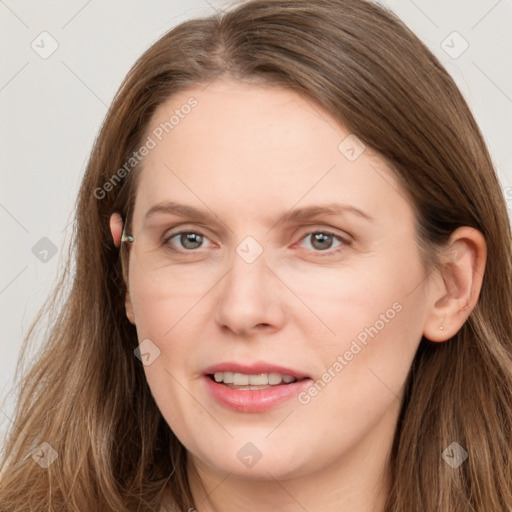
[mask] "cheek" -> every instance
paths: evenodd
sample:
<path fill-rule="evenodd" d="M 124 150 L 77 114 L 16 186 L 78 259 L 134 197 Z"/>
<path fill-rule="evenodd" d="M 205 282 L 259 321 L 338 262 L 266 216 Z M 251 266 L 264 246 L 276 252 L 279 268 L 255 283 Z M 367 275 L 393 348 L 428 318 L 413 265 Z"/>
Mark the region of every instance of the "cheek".
<path fill-rule="evenodd" d="M 187 279 L 186 276 L 176 277 L 176 269 L 171 269 L 167 272 L 151 273 L 140 270 L 135 261 L 135 265 L 130 262 L 130 273 L 129 277 L 130 289 L 130 297 L 137 327 L 139 334 L 160 339 L 167 337 L 178 324 L 189 321 L 188 315 L 201 295 L 206 293 L 207 289 L 205 283 Z"/>
<path fill-rule="evenodd" d="M 131 296 L 135 316 L 138 339 L 141 346 L 145 343 L 150 347 L 149 351 L 155 354 L 150 363 L 143 366 L 147 382 L 155 401 L 165 420 L 172 430 L 180 433 L 180 440 L 185 444 L 188 440 L 187 433 L 190 429 L 184 414 L 185 410 L 189 411 L 198 419 L 205 412 L 196 407 L 187 390 L 190 377 L 193 371 L 192 356 L 196 350 L 194 338 L 183 330 L 190 324 L 194 311 L 189 304 L 179 296 L 168 293 L 155 293 L 155 288 L 140 282 L 136 278 L 131 281 Z"/>
<path fill-rule="evenodd" d="M 331 269 L 331 276 L 320 277 L 315 288 L 303 295 L 305 301 L 317 317 L 314 321 L 320 327 L 322 335 L 315 337 L 315 342 L 310 344 L 325 370 L 316 389 L 312 391 L 312 398 L 322 395 L 326 408 L 329 401 L 340 414 L 364 409 L 368 406 L 382 408 L 382 404 L 399 397 L 422 335 L 424 315 L 424 305 L 422 293 L 422 268 L 414 248 L 412 248 L 407 266 L 398 265 L 399 257 L 404 255 L 404 249 L 390 248 L 386 258 L 368 258 L 359 270 L 352 268 L 336 275 Z M 297 316 L 296 321 L 301 323 L 303 330 L 307 329 L 306 320 Z"/>
<path fill-rule="evenodd" d="M 134 308 L 137 332 L 139 343 L 144 343 L 148 338 L 151 342 L 150 346 L 157 346 L 154 350 L 158 351 L 158 357 L 153 364 L 144 367 L 151 386 L 155 374 L 158 373 L 158 377 L 167 380 L 167 389 L 173 381 L 172 376 L 182 382 L 186 372 L 192 371 L 192 357 L 200 340 L 191 330 L 195 324 L 193 302 L 189 302 L 177 297 L 157 297 L 150 293 L 134 293 L 133 304 Z"/>
<path fill-rule="evenodd" d="M 355 445 L 367 435 L 376 425 L 381 424 L 392 430 L 394 426 L 393 415 L 397 415 L 403 398 L 403 388 L 422 332 L 418 330 L 418 311 L 410 303 L 393 301 L 395 294 L 383 294 L 378 302 L 374 295 L 370 308 L 367 304 L 345 301 L 346 313 L 336 321 L 333 316 L 331 322 L 337 332 L 336 341 L 320 344 L 314 349 L 324 368 L 324 373 L 318 376 L 310 388 L 299 397 L 299 405 L 294 418 L 307 431 L 313 424 L 330 426 L 322 430 L 327 443 L 316 449 L 323 450 L 322 457 L 329 458 L 329 449 L 338 444 Z M 364 313 L 356 312 L 361 306 Z"/>

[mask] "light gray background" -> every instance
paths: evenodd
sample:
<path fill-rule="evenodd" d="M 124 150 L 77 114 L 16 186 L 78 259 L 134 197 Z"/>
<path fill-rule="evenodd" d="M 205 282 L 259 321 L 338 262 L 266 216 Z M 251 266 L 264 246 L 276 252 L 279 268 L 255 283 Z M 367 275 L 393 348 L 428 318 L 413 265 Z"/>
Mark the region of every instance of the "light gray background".
<path fill-rule="evenodd" d="M 8 395 L 22 339 L 37 311 L 46 299 L 62 266 L 63 250 L 68 240 L 74 202 L 91 147 L 107 109 L 120 83 L 137 57 L 171 27 L 188 18 L 207 15 L 229 2 L 209 0 L 138 1 L 134 0 L 84 0 L 40 2 L 24 0 L 0 0 L 1 67 L 0 72 L 0 168 L 2 185 L 0 191 L 0 235 L 2 255 L 0 273 L 0 435 L 9 426 L 17 390 Z M 382 3 L 391 7 L 441 60 L 456 81 L 469 103 L 486 139 L 511 210 L 512 206 L 512 45 L 512 0 L 389 0 Z M 44 263 L 31 250 L 44 237 L 49 238 L 59 251 Z M 44 60 L 31 46 L 34 40 L 40 52 L 49 50 L 51 42 L 48 36 L 39 36 L 45 30 L 58 42 L 58 49 Z M 465 42 L 457 36 L 450 36 L 456 30 L 469 45 L 468 49 L 455 59 Z"/>

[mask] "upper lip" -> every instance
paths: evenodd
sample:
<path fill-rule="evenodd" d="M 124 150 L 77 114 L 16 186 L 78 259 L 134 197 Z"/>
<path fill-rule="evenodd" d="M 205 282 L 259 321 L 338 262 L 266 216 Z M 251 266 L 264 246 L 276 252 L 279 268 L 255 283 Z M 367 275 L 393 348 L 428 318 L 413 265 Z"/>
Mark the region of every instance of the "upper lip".
<path fill-rule="evenodd" d="M 310 376 L 303 372 L 289 368 L 264 362 L 258 362 L 250 364 L 246 364 L 234 362 L 223 362 L 210 366 L 203 371 L 207 375 L 211 375 L 220 372 L 228 372 L 239 373 L 249 375 L 254 375 L 267 373 L 278 373 L 280 374 L 294 377 L 298 380 L 309 377 Z"/>

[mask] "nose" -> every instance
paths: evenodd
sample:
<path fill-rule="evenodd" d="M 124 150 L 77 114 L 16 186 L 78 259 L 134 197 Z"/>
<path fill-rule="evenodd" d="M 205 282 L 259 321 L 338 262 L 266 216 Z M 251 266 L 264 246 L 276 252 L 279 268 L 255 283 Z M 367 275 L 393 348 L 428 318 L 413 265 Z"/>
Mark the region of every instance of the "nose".
<path fill-rule="evenodd" d="M 216 310 L 216 321 L 223 329 L 227 329 L 240 336 L 248 336 L 257 334 L 263 331 L 268 334 L 281 329 L 286 315 L 282 299 L 285 286 L 267 265 L 267 261 L 264 250 L 254 261 L 246 260 L 235 252 L 232 259 L 231 268 L 218 287 L 218 300 Z"/>

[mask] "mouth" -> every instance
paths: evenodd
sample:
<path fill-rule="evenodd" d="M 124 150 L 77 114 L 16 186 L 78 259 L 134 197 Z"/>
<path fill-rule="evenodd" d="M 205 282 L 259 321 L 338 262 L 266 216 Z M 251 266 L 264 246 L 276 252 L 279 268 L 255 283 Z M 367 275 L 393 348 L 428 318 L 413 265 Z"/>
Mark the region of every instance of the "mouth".
<path fill-rule="evenodd" d="M 311 377 L 296 371 L 287 368 L 264 364 L 257 364 L 249 366 L 232 363 L 227 363 L 208 368 L 204 374 L 205 391 L 218 405 L 238 413 L 264 413 L 285 405 L 310 386 L 313 381 Z"/>
<path fill-rule="evenodd" d="M 259 390 L 271 388 L 279 386 L 288 385 L 308 379 L 308 377 L 297 377 L 276 372 L 253 374 L 248 374 L 233 372 L 216 372 L 206 375 L 212 381 L 230 388 L 240 390 Z"/>

